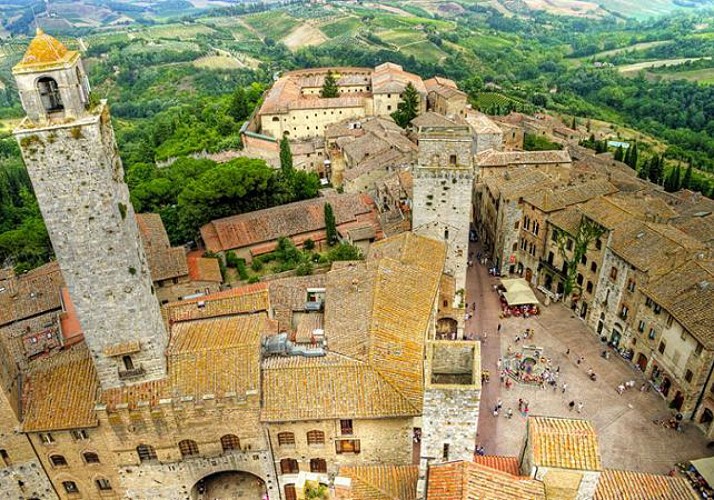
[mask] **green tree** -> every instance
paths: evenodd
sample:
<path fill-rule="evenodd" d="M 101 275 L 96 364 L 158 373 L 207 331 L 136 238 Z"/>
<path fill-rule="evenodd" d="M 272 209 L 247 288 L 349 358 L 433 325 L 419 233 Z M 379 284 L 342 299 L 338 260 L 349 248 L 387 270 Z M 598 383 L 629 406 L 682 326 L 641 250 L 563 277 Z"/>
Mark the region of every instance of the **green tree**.
<path fill-rule="evenodd" d="M 280 142 L 280 167 L 282 172 L 285 179 L 291 179 L 294 173 L 293 160 L 289 141 L 287 136 L 284 136 Z"/>
<path fill-rule="evenodd" d="M 359 248 L 343 241 L 331 249 L 328 253 L 327 257 L 329 261 L 343 261 L 360 260 L 364 258 Z"/>
<path fill-rule="evenodd" d="M 327 74 L 326 74 L 321 92 L 321 97 L 326 98 L 334 98 L 339 96 L 339 89 L 337 85 L 337 81 L 332 71 L 328 70 Z"/>
<path fill-rule="evenodd" d="M 409 82 L 401 95 L 401 99 L 399 103 L 396 111 L 391 114 L 392 117 L 399 126 L 405 129 L 414 117 L 415 118 L 418 114 L 420 105 L 420 97 L 414 86 Z"/>
<path fill-rule="evenodd" d="M 228 112 L 236 122 L 242 122 L 247 119 L 250 113 L 250 107 L 245 90 L 242 86 L 238 86 L 232 94 L 228 110 Z"/>
<path fill-rule="evenodd" d="M 616 150 L 614 154 L 614 160 L 617 161 L 622 162 L 624 158 L 624 151 L 622 146 L 620 144 Z"/>
<path fill-rule="evenodd" d="M 563 231 L 558 230 L 556 234 L 556 243 L 559 253 L 566 264 L 564 286 L 564 297 L 566 298 L 570 296 L 578 285 L 576 283 L 576 278 L 578 273 L 577 268 L 582 258 L 587 252 L 591 243 L 599 238 L 604 232 L 604 228 L 590 219 L 582 217 L 574 235 L 570 235 Z M 572 249 L 572 253 L 568 249 L 569 245 Z"/>
<path fill-rule="evenodd" d="M 641 164 L 637 174 L 638 178 L 645 179 L 649 179 L 650 173 L 650 169 L 652 161 L 651 157 L 641 163 L 643 164 Z"/>
<path fill-rule="evenodd" d="M 692 187 L 692 173 L 693 167 L 691 161 L 690 161 L 685 172 L 684 176 L 682 180 L 681 187 L 683 189 L 691 189 Z"/>
<path fill-rule="evenodd" d="M 651 159 L 648 171 L 648 177 L 650 181 L 656 184 L 661 185 L 664 179 L 664 157 L 655 155 Z"/>
<path fill-rule="evenodd" d="M 338 241 L 338 236 L 336 226 L 336 220 L 333 211 L 332 206 L 328 203 L 324 203 L 324 215 L 326 231 L 327 240 L 329 245 L 333 245 Z"/>

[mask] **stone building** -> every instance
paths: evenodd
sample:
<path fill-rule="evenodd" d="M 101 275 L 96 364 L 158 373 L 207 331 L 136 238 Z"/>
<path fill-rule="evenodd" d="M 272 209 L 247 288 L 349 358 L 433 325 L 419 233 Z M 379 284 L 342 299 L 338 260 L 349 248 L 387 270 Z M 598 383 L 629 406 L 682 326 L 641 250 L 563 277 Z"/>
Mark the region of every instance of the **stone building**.
<path fill-rule="evenodd" d="M 435 77 L 424 81 L 427 95 L 428 108 L 435 112 L 448 117 L 463 116 L 466 111 L 468 103 L 468 98 L 467 94 L 459 90 L 455 82 L 449 79 L 439 77 Z"/>

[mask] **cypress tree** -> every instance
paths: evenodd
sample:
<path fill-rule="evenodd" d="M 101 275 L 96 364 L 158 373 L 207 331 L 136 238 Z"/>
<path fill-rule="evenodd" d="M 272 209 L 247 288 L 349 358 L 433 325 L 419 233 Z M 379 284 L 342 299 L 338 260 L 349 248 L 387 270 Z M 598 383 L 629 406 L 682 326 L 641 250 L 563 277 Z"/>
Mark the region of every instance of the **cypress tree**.
<path fill-rule="evenodd" d="M 624 151 L 621 145 L 619 145 L 614 154 L 614 160 L 622 162 L 624 157 Z"/>
<path fill-rule="evenodd" d="M 248 118 L 250 112 L 247 97 L 244 88 L 240 86 L 238 86 L 232 95 L 228 111 L 229 115 L 233 117 L 236 122 L 241 122 Z"/>
<path fill-rule="evenodd" d="M 692 172 L 693 168 L 690 159 L 690 161 L 685 172 L 681 185 L 681 189 L 691 189 L 692 185 Z"/>
<path fill-rule="evenodd" d="M 280 142 L 280 164 L 281 170 L 286 179 L 290 179 L 294 171 L 293 164 L 293 160 L 289 141 L 287 136 L 284 136 Z"/>
<path fill-rule="evenodd" d="M 632 146 L 632 150 L 630 156 L 628 165 L 632 168 L 636 170 L 637 169 L 638 161 L 638 153 L 637 142 L 635 142 Z"/>
<path fill-rule="evenodd" d="M 324 203 L 324 215 L 326 232 L 327 240 L 329 245 L 334 245 L 337 241 L 338 238 L 336 226 L 336 222 L 332 207 L 329 203 Z"/>
<path fill-rule="evenodd" d="M 414 86 L 409 82 L 401 96 L 401 100 L 398 105 L 397 111 L 391 114 L 392 117 L 399 126 L 403 128 L 406 128 L 410 121 L 417 116 L 419 111 L 420 97 Z"/>
<path fill-rule="evenodd" d="M 631 155 L 632 149 L 632 145 L 630 144 L 624 152 L 623 158 L 622 161 L 629 166 L 630 162 Z"/>
<path fill-rule="evenodd" d="M 652 160 L 652 158 L 647 158 L 642 164 L 638 172 L 638 177 L 642 179 L 649 179 Z"/>
<path fill-rule="evenodd" d="M 321 97 L 326 98 L 333 98 L 338 97 L 339 91 L 336 79 L 333 74 L 329 69 L 325 78 L 321 92 Z"/>

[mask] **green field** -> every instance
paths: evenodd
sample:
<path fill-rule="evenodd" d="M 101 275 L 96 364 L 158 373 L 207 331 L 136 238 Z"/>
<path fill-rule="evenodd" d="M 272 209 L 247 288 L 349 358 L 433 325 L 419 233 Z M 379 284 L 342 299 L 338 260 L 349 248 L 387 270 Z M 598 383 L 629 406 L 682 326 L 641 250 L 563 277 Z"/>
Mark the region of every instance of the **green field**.
<path fill-rule="evenodd" d="M 149 28 L 137 33 L 137 37 L 153 39 L 164 39 L 191 40 L 196 38 L 200 34 L 212 34 L 216 32 L 213 29 L 207 26 L 199 24 L 186 25 L 184 24 L 168 24 Z"/>
<path fill-rule="evenodd" d="M 346 17 L 320 26 L 320 30 L 329 38 L 333 38 L 347 35 L 350 36 L 355 34 L 362 25 L 362 21 L 356 17 Z"/>
<path fill-rule="evenodd" d="M 399 50 L 406 55 L 413 55 L 415 58 L 423 60 L 426 62 L 439 62 L 448 55 L 432 43 L 426 40 L 405 46 L 404 46 Z"/>
<path fill-rule="evenodd" d="M 673 80 L 684 79 L 692 81 L 696 81 L 703 84 L 714 84 L 714 68 L 705 68 L 707 69 L 702 69 L 668 73 L 658 73 L 657 75 L 666 80 Z"/>
<path fill-rule="evenodd" d="M 295 19 L 283 12 L 273 11 L 250 15 L 242 18 L 244 21 L 263 35 L 264 37 L 278 40 L 286 36 L 300 23 Z"/>
<path fill-rule="evenodd" d="M 693 9 L 682 8 L 676 5 L 673 0 L 598 0 L 598 4 L 611 11 L 619 13 L 626 16 L 642 19 L 654 16 L 666 15 L 678 10 L 683 10 L 692 11 Z M 708 7 L 712 7 L 711 3 Z"/>
<path fill-rule="evenodd" d="M 378 36 L 385 41 L 400 47 L 409 44 L 422 41 L 426 38 L 426 35 L 422 32 L 411 29 L 399 29 L 395 30 L 391 30 L 378 33 Z"/>

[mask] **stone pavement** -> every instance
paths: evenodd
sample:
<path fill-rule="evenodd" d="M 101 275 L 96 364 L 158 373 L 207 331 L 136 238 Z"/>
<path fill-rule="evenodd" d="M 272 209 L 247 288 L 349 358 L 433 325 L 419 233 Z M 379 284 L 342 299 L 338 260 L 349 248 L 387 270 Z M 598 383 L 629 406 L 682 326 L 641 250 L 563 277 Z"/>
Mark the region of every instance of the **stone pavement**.
<path fill-rule="evenodd" d="M 638 391 L 644 380 L 639 371 L 614 353 L 608 361 L 600 356 L 604 347 L 596 336 L 568 309 L 559 303 L 543 307 L 540 317 L 503 319 L 500 337 L 496 332 L 500 310 L 498 298 L 492 287 L 499 279 L 488 276 L 486 266 L 474 264 L 467 276 L 467 303 L 476 302 L 476 315 L 467 322 L 466 332 L 478 336 L 485 332 L 489 335 L 482 347 L 482 369 L 491 371 L 491 382 L 483 386 L 477 443 L 483 445 L 487 454 L 518 456 L 524 441 L 526 419 L 518 411 L 518 398 L 529 400 L 531 415 L 585 418 L 592 421 L 598 433 L 603 466 L 607 468 L 628 469 L 652 473 L 667 473 L 676 462 L 713 455 L 705 446 L 708 441 L 692 422 L 686 420 L 681 433 L 652 423 L 653 419 L 671 416 L 663 398 L 653 390 L 646 392 Z M 560 366 L 560 384 L 565 381 L 568 386 L 564 395 L 559 385 L 556 393 L 548 386 L 543 390 L 537 386 L 514 383 L 510 391 L 500 384 L 495 361 L 505 353 L 517 334 L 522 335 L 526 328 L 535 329 L 535 336 L 526 343 L 543 348 L 543 356 L 552 359 L 553 366 Z M 619 384 L 635 379 L 635 387 L 619 395 L 616 389 Z M 568 402 L 583 402 L 582 415 L 568 409 Z M 493 416 L 493 409 L 499 396 L 503 401 L 503 410 L 498 418 Z M 515 414 L 510 420 L 505 417 L 505 412 L 510 406 Z M 595 383 L 587 376 L 590 368 L 598 377 Z M 576 361 L 581 355 L 585 359 L 579 367 Z"/>

